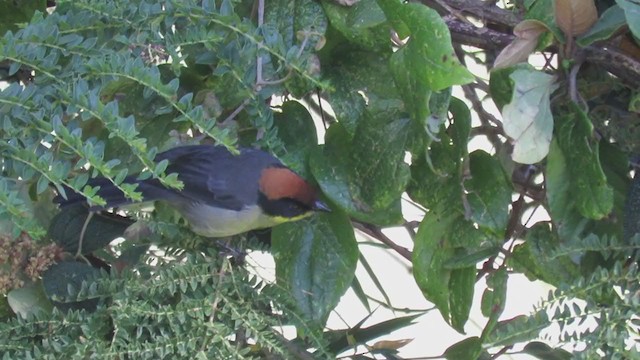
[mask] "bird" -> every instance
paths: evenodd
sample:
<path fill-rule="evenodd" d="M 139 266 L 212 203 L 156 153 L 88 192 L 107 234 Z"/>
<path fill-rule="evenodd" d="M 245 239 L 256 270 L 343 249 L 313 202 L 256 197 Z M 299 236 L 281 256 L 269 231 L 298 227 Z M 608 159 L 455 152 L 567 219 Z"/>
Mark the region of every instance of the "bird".
<path fill-rule="evenodd" d="M 106 205 L 99 206 L 95 205 L 90 206 L 90 211 L 99 211 L 133 204 L 163 200 L 175 208 L 187 221 L 194 232 L 205 237 L 218 238 L 227 237 L 259 229 L 269 228 L 281 223 L 299 220 L 309 216 L 317 211 L 330 212 L 330 207 L 320 199 L 318 190 L 268 152 L 251 148 L 239 148 L 239 154 L 234 154 L 225 147 L 218 145 L 182 145 L 157 154 L 154 162 L 168 161 L 165 174 L 175 173 L 184 186 L 180 190 L 166 187 L 156 178 L 140 180 L 134 175 L 125 178 L 124 183 L 137 184 L 136 190 L 142 194 L 143 201 L 134 201 L 128 197 L 106 177 L 96 177 L 89 180 L 88 185 L 100 187 L 97 194 L 106 201 Z M 63 207 L 87 201 L 82 195 L 66 187 L 65 194 L 59 193 L 53 201 Z"/>

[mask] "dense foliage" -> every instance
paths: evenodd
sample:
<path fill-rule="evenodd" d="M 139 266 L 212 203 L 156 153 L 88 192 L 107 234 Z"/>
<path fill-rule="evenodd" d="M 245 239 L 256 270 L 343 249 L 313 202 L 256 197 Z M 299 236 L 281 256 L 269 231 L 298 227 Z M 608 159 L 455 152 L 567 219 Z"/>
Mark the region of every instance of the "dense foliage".
<path fill-rule="evenodd" d="M 637 358 L 639 273 L 636 260 L 640 227 L 640 177 L 631 180 L 640 143 L 636 129 L 640 121 L 640 4 L 633 0 L 526 0 L 500 3 L 447 0 L 404 3 L 397 0 L 322 1 L 254 0 L 76 1 L 0 1 L 0 271 L 0 353 L 5 358 L 331 358 L 348 351 L 364 358 L 396 358 L 402 341 L 373 341 L 416 320 L 412 315 L 346 330 L 326 330 L 327 317 L 350 287 L 368 309 L 371 302 L 354 273 L 359 261 L 378 284 L 354 234 L 368 234 L 411 263 L 416 284 L 452 328 L 464 334 L 478 280 L 487 280 L 480 306 L 486 318 L 482 333 L 451 345 L 442 356 L 451 359 L 496 358 L 517 348 L 538 358 Z M 154 163 L 156 153 L 181 144 L 214 143 L 228 147 L 253 146 L 268 150 L 319 187 L 334 211 L 275 227 L 272 232 L 240 236 L 222 247 L 192 233 L 174 210 L 161 203 L 124 209 L 118 213 L 89 213 L 84 206 L 57 209 L 51 199 L 66 186 L 85 195 L 92 204 L 105 203 L 87 183 L 89 177 L 105 176 L 133 199 L 141 198 L 134 185 L 122 183 L 126 176 L 155 177 L 168 187 L 181 188 L 176 174 L 165 173 L 166 162 Z M 507 280 L 515 272 L 556 287 L 535 313 L 508 319 L 502 317 L 508 291 Z M 236 249 L 257 249 L 273 253 L 277 282 L 259 280 Z M 397 245 L 381 229 L 402 225 L 414 242 L 410 249 Z M 418 222 L 405 221 L 401 206 L 405 202 L 422 210 L 425 218 Z M 560 331 L 556 338 L 540 339 L 543 330 L 555 324 Z M 526 62 L 533 52 L 546 60 L 534 66 Z M 490 145 L 484 151 L 473 146 L 480 138 Z M 327 130 L 319 141 L 316 124 Z M 567 346 L 555 349 L 540 340 Z M 595 326 L 572 328 L 590 320 Z M 269 247 L 259 242 L 270 235 Z"/>

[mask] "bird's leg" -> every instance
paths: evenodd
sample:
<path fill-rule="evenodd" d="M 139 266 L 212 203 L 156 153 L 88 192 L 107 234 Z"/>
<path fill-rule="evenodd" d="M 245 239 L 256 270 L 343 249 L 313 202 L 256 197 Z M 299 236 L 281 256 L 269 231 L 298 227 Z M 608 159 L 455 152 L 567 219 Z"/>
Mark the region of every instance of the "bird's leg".
<path fill-rule="evenodd" d="M 244 264 L 246 255 L 247 255 L 246 251 L 242 250 L 230 245 L 230 238 L 226 238 L 224 239 L 216 239 L 215 242 L 216 247 L 219 249 L 219 254 L 223 256 L 231 256 L 233 265 L 240 265 Z"/>

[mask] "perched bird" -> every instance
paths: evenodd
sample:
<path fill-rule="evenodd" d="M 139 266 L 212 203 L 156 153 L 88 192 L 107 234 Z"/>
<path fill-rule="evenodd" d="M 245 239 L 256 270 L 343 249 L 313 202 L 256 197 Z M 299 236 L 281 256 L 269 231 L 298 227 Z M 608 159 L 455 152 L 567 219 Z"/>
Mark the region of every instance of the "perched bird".
<path fill-rule="evenodd" d="M 167 188 L 156 179 L 137 180 L 135 175 L 127 177 L 123 182 L 138 184 L 137 191 L 142 193 L 143 202 L 162 200 L 175 207 L 189 223 L 195 233 L 208 237 L 223 237 L 243 233 L 251 230 L 271 227 L 284 222 L 295 221 L 310 215 L 315 211 L 330 211 L 329 207 L 318 199 L 316 189 L 270 154 L 262 150 L 243 148 L 237 156 L 221 146 L 205 145 L 178 146 L 157 155 L 155 161 L 168 160 L 166 174 L 177 173 L 184 186 L 182 190 Z M 135 203 L 106 178 L 94 178 L 87 183 L 92 186 L 101 186 L 97 194 L 107 201 L 105 206 L 94 206 L 90 209 L 96 211 Z M 53 201 L 63 206 L 86 200 L 83 196 L 68 189 L 66 199 L 59 194 Z"/>

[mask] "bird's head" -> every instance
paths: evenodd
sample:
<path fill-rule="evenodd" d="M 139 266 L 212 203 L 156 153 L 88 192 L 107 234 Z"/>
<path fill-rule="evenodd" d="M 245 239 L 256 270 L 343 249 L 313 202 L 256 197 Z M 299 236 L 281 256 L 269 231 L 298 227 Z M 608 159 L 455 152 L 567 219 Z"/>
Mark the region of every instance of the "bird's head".
<path fill-rule="evenodd" d="M 331 211 L 327 205 L 318 199 L 318 194 L 317 190 L 289 168 L 282 166 L 273 166 L 264 169 L 261 173 L 259 184 L 259 204 L 263 211 L 269 216 L 275 218 L 277 222 L 285 222 L 298 220 L 307 216 L 311 215 L 313 211 Z"/>

